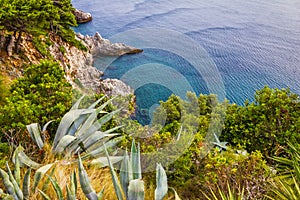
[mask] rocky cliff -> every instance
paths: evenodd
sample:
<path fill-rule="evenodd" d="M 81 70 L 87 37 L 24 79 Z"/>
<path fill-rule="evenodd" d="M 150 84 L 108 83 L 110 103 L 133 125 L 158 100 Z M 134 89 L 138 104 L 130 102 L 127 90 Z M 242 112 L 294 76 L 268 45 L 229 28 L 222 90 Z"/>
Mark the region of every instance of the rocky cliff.
<path fill-rule="evenodd" d="M 67 80 L 75 87 L 87 88 L 97 93 L 104 92 L 109 95 L 115 95 L 120 94 L 122 95 L 133 94 L 133 90 L 128 86 L 119 80 L 114 79 L 102 80 L 101 77 L 104 73 L 93 67 L 94 58 L 100 55 L 103 56 L 118 56 L 126 54 L 143 52 L 142 50 L 120 43 L 112 43 L 108 40 L 101 37 L 101 36 L 98 32 L 93 36 L 84 36 L 80 34 L 76 35 L 77 39 L 82 41 L 83 44 L 87 47 L 88 51 L 81 50 L 61 40 L 61 38 L 56 36 L 51 36 L 50 38 L 52 43 L 49 47 L 48 50 L 53 58 L 61 64 L 65 71 Z M 13 38 L 2 38 L 2 47 L 6 45 L 6 52 L 4 48 L 0 52 L 1 57 L 0 62 L 1 71 L 5 71 L 10 77 L 17 77 L 21 76 L 24 65 L 31 63 L 38 63 L 40 59 L 45 59 L 45 57 L 33 46 L 31 36 L 24 36 L 20 45 L 21 54 L 13 54 L 7 49 L 14 40 Z"/>

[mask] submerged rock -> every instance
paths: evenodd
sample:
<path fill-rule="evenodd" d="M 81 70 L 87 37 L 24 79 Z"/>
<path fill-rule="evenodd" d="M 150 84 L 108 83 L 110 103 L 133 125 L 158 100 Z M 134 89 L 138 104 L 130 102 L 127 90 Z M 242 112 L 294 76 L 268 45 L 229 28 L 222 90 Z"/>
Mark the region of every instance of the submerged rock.
<path fill-rule="evenodd" d="M 92 20 L 92 15 L 90 13 L 86 12 L 76 9 L 73 12 L 74 16 L 75 14 L 75 18 L 78 24 L 79 23 L 84 23 L 88 22 Z"/>

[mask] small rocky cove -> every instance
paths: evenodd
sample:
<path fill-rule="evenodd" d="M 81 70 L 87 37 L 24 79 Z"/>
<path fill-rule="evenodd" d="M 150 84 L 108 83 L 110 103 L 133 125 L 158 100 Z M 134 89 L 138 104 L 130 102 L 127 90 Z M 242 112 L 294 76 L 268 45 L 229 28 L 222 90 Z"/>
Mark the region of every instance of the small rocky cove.
<path fill-rule="evenodd" d="M 109 96 L 114 95 L 128 95 L 134 92 L 131 88 L 121 81 L 116 79 L 110 79 L 102 80 L 103 73 L 94 67 L 93 68 L 94 58 L 98 56 L 120 56 L 126 54 L 133 54 L 142 52 L 143 50 L 120 43 L 111 43 L 109 40 L 105 39 L 97 32 L 94 36 L 82 35 L 77 33 L 75 38 L 79 40 L 87 47 L 87 51 L 81 50 L 61 40 L 61 38 L 54 35 L 50 36 L 52 44 L 47 48 L 54 60 L 58 61 L 65 71 L 67 80 L 71 83 L 73 87 L 77 88 L 79 87 L 91 90 L 96 93 L 103 92 Z M 21 77 L 24 65 L 32 63 L 33 64 L 39 63 L 39 59 L 46 59 L 33 45 L 31 37 L 27 35 L 23 36 L 20 45 L 20 54 L 13 53 L 13 47 L 16 40 L 14 36 L 4 37 L 0 32 L 0 64 L 1 68 L 0 70 L 13 79 L 14 78 Z M 92 20 L 92 14 L 77 10 L 74 13 L 79 24 L 80 23 L 84 23 Z"/>

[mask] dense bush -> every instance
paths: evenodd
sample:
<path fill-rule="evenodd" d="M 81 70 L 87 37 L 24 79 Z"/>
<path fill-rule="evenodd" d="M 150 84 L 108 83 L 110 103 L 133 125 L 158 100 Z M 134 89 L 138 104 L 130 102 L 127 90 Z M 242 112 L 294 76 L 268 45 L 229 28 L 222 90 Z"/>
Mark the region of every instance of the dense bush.
<path fill-rule="evenodd" d="M 223 192 L 228 194 L 228 184 L 231 189 L 237 192 L 244 190 L 244 195 L 245 199 L 260 199 L 265 195 L 267 186 L 267 178 L 269 177 L 270 171 L 260 152 L 255 152 L 248 154 L 243 151 L 236 151 L 232 149 L 221 152 L 217 149 L 211 152 L 206 158 L 202 160 L 194 177 L 187 182 L 184 189 L 180 193 L 187 199 L 205 199 L 204 194 L 211 197 L 211 191 L 217 195 L 219 189 Z M 219 195 L 217 199 L 222 199 Z"/>
<path fill-rule="evenodd" d="M 287 141 L 296 142 L 300 142 L 300 105 L 299 96 L 293 93 L 288 89 L 273 89 L 266 87 L 261 90 L 256 92 L 255 97 L 255 101 L 251 103 L 246 102 L 244 106 L 238 106 L 233 104 L 228 107 L 227 114 L 227 119 L 225 123 L 225 128 L 222 134 L 221 138 L 233 145 L 241 145 L 251 152 L 251 151 L 260 150 L 266 157 L 270 156 L 279 155 L 282 151 L 283 147 L 287 147 Z"/>
<path fill-rule="evenodd" d="M 58 63 L 47 61 L 42 61 L 41 64 L 28 66 L 25 70 L 23 77 L 15 80 L 10 88 L 10 93 L 6 101 L 4 106 L 0 108 L 0 126 L 3 132 L 11 129 L 24 130 L 26 126 L 31 123 L 38 122 L 44 124 L 51 120 L 59 120 L 67 110 L 71 107 L 72 101 L 72 90 L 71 86 L 64 77 L 64 73 Z"/>

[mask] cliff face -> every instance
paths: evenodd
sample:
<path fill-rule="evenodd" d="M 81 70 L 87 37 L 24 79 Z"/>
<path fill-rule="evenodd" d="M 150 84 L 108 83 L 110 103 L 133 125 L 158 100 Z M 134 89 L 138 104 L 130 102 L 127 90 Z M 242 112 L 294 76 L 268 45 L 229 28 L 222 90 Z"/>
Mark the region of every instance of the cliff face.
<path fill-rule="evenodd" d="M 119 80 L 113 79 L 105 80 L 101 80 L 102 72 L 93 67 L 94 57 L 100 56 L 118 56 L 126 54 L 142 52 L 142 50 L 119 43 L 112 43 L 108 40 L 101 37 L 101 36 L 98 32 L 93 36 L 84 36 L 80 34 L 77 34 L 77 39 L 82 41 L 83 44 L 87 47 L 88 51 L 79 50 L 79 49 L 61 40 L 59 37 L 55 36 L 50 37 L 53 44 L 48 49 L 52 57 L 61 64 L 65 71 L 67 80 L 76 88 L 80 87 L 91 90 L 98 93 L 103 92 L 109 95 L 115 95 L 120 94 L 122 95 L 133 94 L 133 90 L 128 86 Z M 7 51 L 8 43 L 14 40 L 6 37 L 4 43 L 7 49 L 3 48 L 0 52 L 1 57 L 0 62 L 1 71 L 5 73 L 12 78 L 15 78 L 21 76 L 24 65 L 32 63 L 39 63 L 39 60 L 45 58 L 33 45 L 30 37 L 28 36 L 23 37 L 20 45 L 21 53 L 19 54 L 8 55 L 12 53 Z"/>

